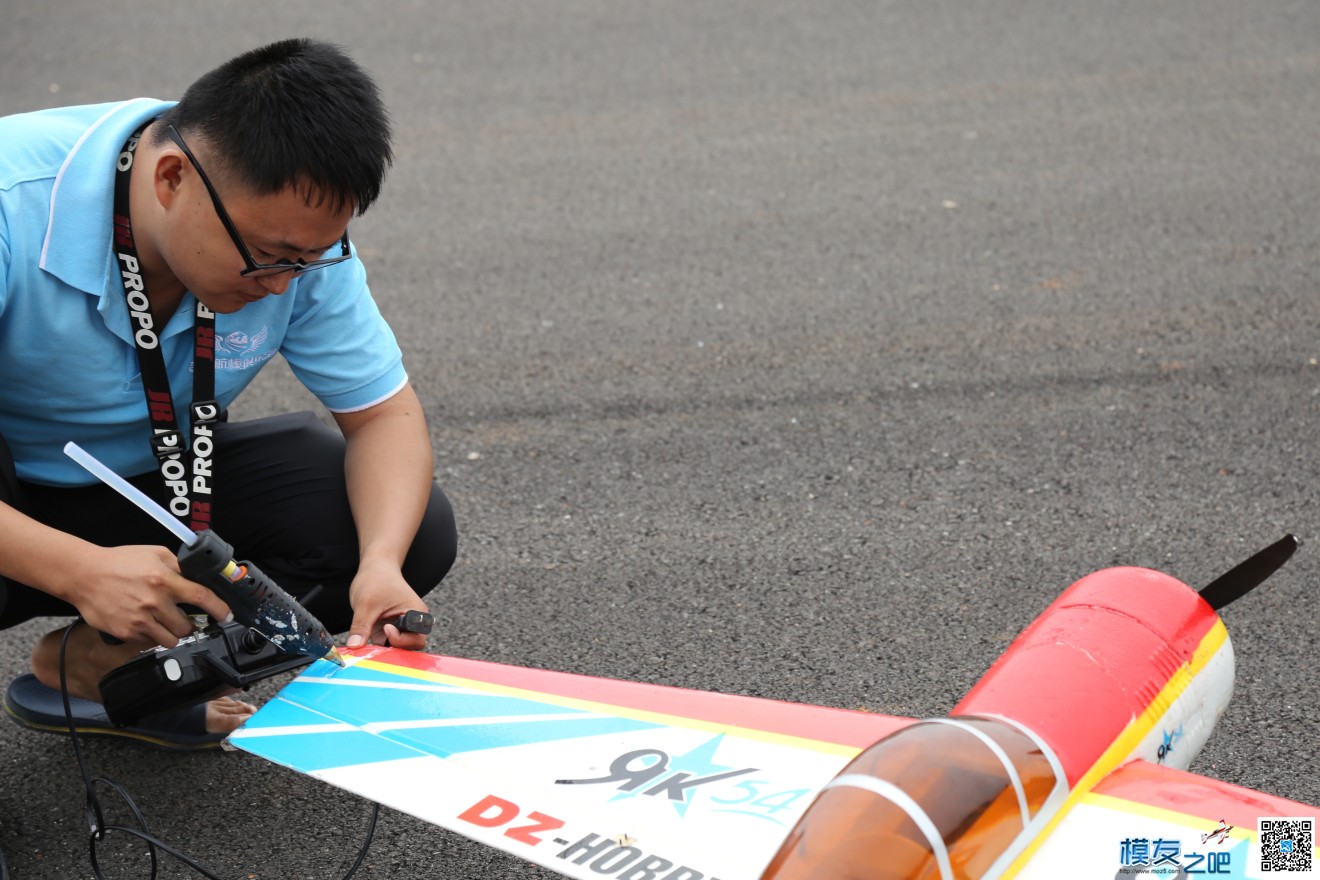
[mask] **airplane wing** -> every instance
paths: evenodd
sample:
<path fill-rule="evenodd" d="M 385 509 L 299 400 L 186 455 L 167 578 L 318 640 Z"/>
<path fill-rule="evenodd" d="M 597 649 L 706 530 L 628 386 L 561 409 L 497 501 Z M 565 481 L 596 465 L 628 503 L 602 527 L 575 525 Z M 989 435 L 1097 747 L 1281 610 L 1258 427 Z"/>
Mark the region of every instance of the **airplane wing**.
<path fill-rule="evenodd" d="M 911 721 L 875 714 L 581 676 L 383 648 L 346 651 L 346 668 L 317 660 L 228 739 L 233 746 L 572 877 L 596 880 L 627 868 L 638 877 L 671 876 L 685 880 L 755 880 L 819 790 L 862 749 Z"/>
<path fill-rule="evenodd" d="M 1075 792 L 1035 847 L 1029 848 L 1005 876 L 1029 880 L 1081 875 L 1080 868 L 1104 877 L 1209 875 L 1224 880 L 1273 876 L 1314 877 L 1303 865 L 1319 865 L 1314 834 L 1319 808 L 1138 759 L 1115 770 L 1088 792 Z"/>
<path fill-rule="evenodd" d="M 346 651 L 346 668 L 318 660 L 228 738 L 231 745 L 571 877 L 685 880 L 756 880 L 820 791 L 865 747 L 915 723 L 911 719 L 544 671 L 384 648 Z M 1317 863 L 1313 832 L 1320 809 L 1141 760 L 1132 760 L 1090 786 L 1079 787 L 1040 817 L 1019 852 L 993 876 L 1026 880 L 1065 877 L 1191 876 L 1202 872 L 1227 880 L 1317 875 L 1285 872 L 1277 866 Z"/>

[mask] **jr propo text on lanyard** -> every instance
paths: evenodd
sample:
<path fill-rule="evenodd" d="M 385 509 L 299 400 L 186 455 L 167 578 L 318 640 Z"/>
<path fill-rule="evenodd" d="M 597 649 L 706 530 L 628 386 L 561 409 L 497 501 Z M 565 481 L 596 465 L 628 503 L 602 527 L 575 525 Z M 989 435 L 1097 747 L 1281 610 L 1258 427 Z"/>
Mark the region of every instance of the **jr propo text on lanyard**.
<path fill-rule="evenodd" d="M 190 442 L 186 446 L 175 412 L 166 365 L 132 233 L 129 190 L 136 149 L 147 122 L 130 135 L 116 161 L 113 226 L 115 253 L 124 291 L 152 429 L 151 446 L 165 484 L 172 494 L 167 505 L 172 513 L 196 533 L 210 527 L 214 448 L 213 427 L 220 420 L 222 411 L 215 397 L 214 381 L 215 361 L 214 350 L 215 314 L 198 299 L 194 312 L 193 399 L 190 405 Z"/>

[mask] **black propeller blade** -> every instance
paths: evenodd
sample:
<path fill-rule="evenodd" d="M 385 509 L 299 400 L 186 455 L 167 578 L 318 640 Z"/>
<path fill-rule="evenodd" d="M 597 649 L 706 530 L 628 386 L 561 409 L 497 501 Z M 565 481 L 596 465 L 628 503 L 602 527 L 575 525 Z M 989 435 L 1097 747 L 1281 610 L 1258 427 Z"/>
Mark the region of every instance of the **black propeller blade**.
<path fill-rule="evenodd" d="M 1298 546 L 1298 540 L 1294 535 L 1288 534 L 1278 541 L 1262 550 L 1219 577 L 1199 591 L 1200 595 L 1216 612 L 1249 592 L 1269 577 L 1291 557 Z"/>

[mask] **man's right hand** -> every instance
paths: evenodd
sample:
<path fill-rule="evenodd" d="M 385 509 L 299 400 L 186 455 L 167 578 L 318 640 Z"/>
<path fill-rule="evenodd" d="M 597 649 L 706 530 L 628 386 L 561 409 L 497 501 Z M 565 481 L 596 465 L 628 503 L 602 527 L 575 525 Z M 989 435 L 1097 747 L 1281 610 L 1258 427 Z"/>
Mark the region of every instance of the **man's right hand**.
<path fill-rule="evenodd" d="M 172 647 L 194 631 L 193 620 L 179 606 L 185 604 L 200 608 L 219 621 L 229 616 L 229 608 L 212 590 L 182 576 L 175 555 L 163 547 L 151 545 L 130 545 L 119 547 L 93 547 L 82 561 L 83 574 L 78 583 L 62 591 L 61 597 L 75 606 L 90 626 L 125 642 L 142 645 Z"/>
<path fill-rule="evenodd" d="M 228 607 L 213 591 L 182 576 L 175 556 L 163 547 L 148 544 L 105 548 L 42 524 L 0 501 L 0 576 L 31 586 L 73 605 L 90 626 L 140 648 L 157 645 L 172 647 L 194 630 L 192 621 L 178 605 L 191 603 L 221 620 L 229 615 Z"/>

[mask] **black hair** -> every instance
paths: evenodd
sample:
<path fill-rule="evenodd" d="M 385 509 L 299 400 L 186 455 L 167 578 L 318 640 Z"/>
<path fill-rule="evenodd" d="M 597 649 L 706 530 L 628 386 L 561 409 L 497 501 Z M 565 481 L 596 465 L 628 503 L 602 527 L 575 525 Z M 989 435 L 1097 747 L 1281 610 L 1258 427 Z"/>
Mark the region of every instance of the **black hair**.
<path fill-rule="evenodd" d="M 379 195 L 386 170 L 392 162 L 390 122 L 375 82 L 338 45 L 299 37 L 278 42 L 241 54 L 198 79 L 152 131 L 152 141 L 163 144 L 167 125 L 173 125 L 185 138 L 198 137 L 208 145 L 208 170 L 213 161 L 260 194 L 272 194 L 293 186 L 305 189 L 308 199 L 324 198 L 337 210 L 351 203 L 361 215 Z"/>

